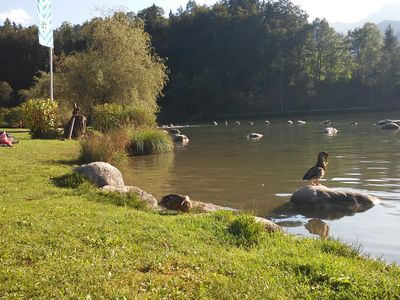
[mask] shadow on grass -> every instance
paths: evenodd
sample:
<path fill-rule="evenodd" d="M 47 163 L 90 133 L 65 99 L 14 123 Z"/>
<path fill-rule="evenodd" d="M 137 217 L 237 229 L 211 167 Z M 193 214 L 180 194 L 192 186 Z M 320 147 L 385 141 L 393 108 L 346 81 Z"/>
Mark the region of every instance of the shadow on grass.
<path fill-rule="evenodd" d="M 71 188 L 75 189 L 79 187 L 84 183 L 84 179 L 79 174 L 75 173 L 71 173 L 60 176 L 51 178 L 52 181 L 55 186 L 62 188 Z"/>

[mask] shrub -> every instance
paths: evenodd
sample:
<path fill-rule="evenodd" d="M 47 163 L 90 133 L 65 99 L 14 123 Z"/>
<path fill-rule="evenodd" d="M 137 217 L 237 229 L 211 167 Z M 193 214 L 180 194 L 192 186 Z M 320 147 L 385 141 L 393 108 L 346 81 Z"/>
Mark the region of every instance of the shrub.
<path fill-rule="evenodd" d="M 96 161 L 101 161 L 110 163 L 113 162 L 117 162 L 125 157 L 125 149 L 128 142 L 129 141 L 127 132 L 124 130 L 118 130 L 105 134 L 95 133 L 91 132 L 87 133 L 85 137 L 80 142 L 81 149 L 80 150 L 80 160 L 85 163 L 88 163 Z"/>
<path fill-rule="evenodd" d="M 153 154 L 168 153 L 173 151 L 174 145 L 172 140 L 168 133 L 157 129 L 151 128 L 143 128 L 133 133 L 131 141 L 127 148 L 128 153 L 131 155 L 144 155 Z"/>
<path fill-rule="evenodd" d="M 258 245 L 265 235 L 265 230 L 262 224 L 258 223 L 253 216 L 244 214 L 239 216 L 230 224 L 228 228 L 228 232 L 234 237 L 234 242 L 237 246 L 244 247 L 250 247 Z"/>
<path fill-rule="evenodd" d="M 93 114 L 93 128 L 102 132 L 108 132 L 119 128 L 131 126 L 135 127 L 142 126 L 153 126 L 156 124 L 155 115 L 143 110 L 136 108 L 132 106 L 123 106 L 119 104 L 114 103 L 108 104 L 98 105 L 94 107 Z"/>
<path fill-rule="evenodd" d="M 20 122 L 23 118 L 22 114 L 21 109 L 20 107 L 14 107 L 12 108 L 0 108 L 0 126 L 3 127 L 16 127 L 20 126 Z"/>
<path fill-rule="evenodd" d="M 31 99 L 21 105 L 22 112 L 26 125 L 30 130 L 33 138 L 52 138 L 58 136 L 57 129 L 59 120 L 58 107 L 57 102 L 50 99 Z"/>

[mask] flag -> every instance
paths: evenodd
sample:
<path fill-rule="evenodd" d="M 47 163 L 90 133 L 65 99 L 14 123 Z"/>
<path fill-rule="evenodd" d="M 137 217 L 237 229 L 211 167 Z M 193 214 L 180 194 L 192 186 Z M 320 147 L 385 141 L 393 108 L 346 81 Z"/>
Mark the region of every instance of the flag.
<path fill-rule="evenodd" d="M 39 43 L 42 45 L 48 47 L 53 48 L 53 31 L 52 8 L 52 0 L 38 0 L 37 5 L 38 13 Z"/>

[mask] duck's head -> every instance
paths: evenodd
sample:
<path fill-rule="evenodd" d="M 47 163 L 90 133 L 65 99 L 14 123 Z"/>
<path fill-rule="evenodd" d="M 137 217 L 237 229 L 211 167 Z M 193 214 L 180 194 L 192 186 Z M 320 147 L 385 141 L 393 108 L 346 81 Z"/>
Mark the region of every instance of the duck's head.
<path fill-rule="evenodd" d="M 324 151 L 323 151 L 319 153 L 318 156 L 318 162 L 321 162 L 322 164 L 322 162 L 327 165 L 328 163 L 328 153 Z"/>

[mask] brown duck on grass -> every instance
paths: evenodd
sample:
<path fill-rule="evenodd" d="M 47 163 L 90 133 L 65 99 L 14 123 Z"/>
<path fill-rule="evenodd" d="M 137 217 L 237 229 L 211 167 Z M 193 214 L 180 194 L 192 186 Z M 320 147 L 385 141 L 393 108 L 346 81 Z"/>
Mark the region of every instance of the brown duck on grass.
<path fill-rule="evenodd" d="M 307 171 L 303 178 L 303 180 L 311 180 L 311 184 L 314 185 L 320 185 L 319 181 L 325 174 L 327 168 L 328 160 L 328 153 L 323 151 L 318 154 L 318 156 L 317 163 L 311 168 Z"/>

